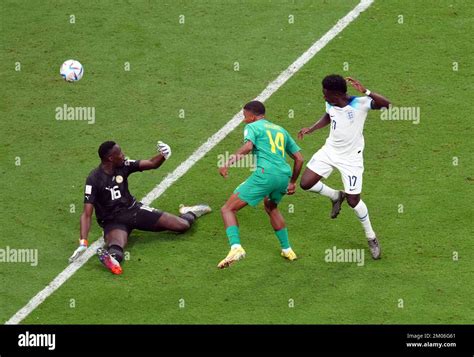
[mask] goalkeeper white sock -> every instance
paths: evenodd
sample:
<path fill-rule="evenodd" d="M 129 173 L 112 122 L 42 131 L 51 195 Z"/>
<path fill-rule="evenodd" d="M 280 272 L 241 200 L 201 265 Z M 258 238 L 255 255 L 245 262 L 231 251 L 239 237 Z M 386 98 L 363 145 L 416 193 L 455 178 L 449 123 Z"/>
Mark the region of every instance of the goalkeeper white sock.
<path fill-rule="evenodd" d="M 339 195 L 339 191 L 337 191 L 324 184 L 320 181 L 319 182 L 315 184 L 312 188 L 309 189 L 309 191 L 315 192 L 327 197 L 329 197 L 332 201 L 336 201 L 338 199 Z"/>
<path fill-rule="evenodd" d="M 359 202 L 353 209 L 355 212 L 364 229 L 367 239 L 371 240 L 375 238 L 375 233 L 372 228 L 371 223 L 369 218 L 368 209 L 365 203 L 361 200 Z"/>

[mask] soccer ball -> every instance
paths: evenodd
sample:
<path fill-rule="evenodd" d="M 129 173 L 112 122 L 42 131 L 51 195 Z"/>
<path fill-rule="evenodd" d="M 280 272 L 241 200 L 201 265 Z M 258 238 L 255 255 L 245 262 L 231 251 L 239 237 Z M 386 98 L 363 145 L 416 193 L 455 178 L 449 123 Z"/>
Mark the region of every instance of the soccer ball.
<path fill-rule="evenodd" d="M 72 60 L 68 60 L 63 63 L 60 69 L 60 73 L 64 80 L 68 81 L 69 82 L 74 82 L 78 81 L 82 78 L 84 71 L 82 64 L 80 62 L 70 59 Z"/>

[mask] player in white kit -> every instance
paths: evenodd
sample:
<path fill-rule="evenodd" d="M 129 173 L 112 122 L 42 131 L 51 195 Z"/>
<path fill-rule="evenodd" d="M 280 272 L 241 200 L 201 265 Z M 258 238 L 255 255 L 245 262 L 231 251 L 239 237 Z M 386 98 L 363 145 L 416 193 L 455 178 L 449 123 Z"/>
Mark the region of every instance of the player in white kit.
<path fill-rule="evenodd" d="M 302 177 L 300 185 L 302 189 L 318 193 L 331 199 L 332 203 L 331 218 L 336 218 L 340 211 L 342 202 L 346 199 L 360 221 L 365 231 L 372 257 L 379 260 L 381 254 L 380 247 L 370 221 L 367 207 L 360 197 L 364 172 L 363 157 L 364 143 L 363 130 L 368 110 L 386 108 L 390 105 L 390 101 L 378 94 L 368 90 L 358 81 L 349 77 L 345 79 L 338 75 L 329 75 L 324 78 L 322 82 L 324 98 L 326 102 L 326 112 L 312 127 L 300 129 L 298 136 L 300 140 L 305 136 L 330 124 L 330 133 L 323 147 L 315 153 L 307 165 Z M 337 191 L 321 182 L 321 178 L 327 179 L 335 167 L 340 172 L 344 187 L 344 191 Z M 357 90 L 366 95 L 361 97 L 348 96 L 346 80 Z"/>

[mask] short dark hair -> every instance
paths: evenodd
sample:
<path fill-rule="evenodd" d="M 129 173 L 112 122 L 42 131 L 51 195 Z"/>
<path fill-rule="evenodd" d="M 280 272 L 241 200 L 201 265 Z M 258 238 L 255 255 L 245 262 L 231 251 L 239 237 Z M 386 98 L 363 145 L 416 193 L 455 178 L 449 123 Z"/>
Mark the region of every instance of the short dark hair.
<path fill-rule="evenodd" d="M 323 79 L 322 84 L 323 88 L 327 90 L 336 91 L 342 93 L 346 93 L 347 91 L 347 85 L 346 81 L 342 76 L 333 74 L 327 76 Z"/>
<path fill-rule="evenodd" d="M 265 106 L 259 101 L 252 101 L 245 104 L 245 105 L 243 109 L 251 112 L 255 115 L 261 115 L 265 114 Z"/>
<path fill-rule="evenodd" d="M 101 144 L 98 150 L 99 158 L 100 156 L 101 160 L 105 160 L 109 154 L 111 150 L 116 144 L 114 141 L 106 141 Z"/>

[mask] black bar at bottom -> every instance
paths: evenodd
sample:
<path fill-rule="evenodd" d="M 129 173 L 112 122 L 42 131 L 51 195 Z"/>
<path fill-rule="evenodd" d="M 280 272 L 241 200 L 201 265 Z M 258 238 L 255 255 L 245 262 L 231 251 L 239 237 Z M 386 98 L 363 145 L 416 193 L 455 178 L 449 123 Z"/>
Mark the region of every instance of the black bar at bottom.
<path fill-rule="evenodd" d="M 301 351 L 337 353 L 363 353 L 379 354 L 389 352 L 394 354 L 459 355 L 472 356 L 474 351 L 474 325 L 122 325 L 28 325 L 8 326 L 2 325 L 0 329 L 0 357 L 24 353 L 58 354 L 70 356 L 86 352 L 99 354 L 135 352 L 139 351 L 174 352 L 214 352 L 224 354 L 248 352 L 294 352 Z"/>

